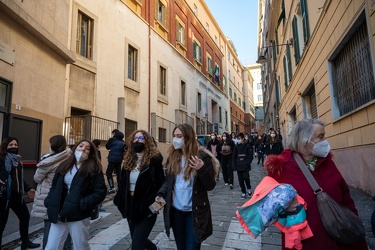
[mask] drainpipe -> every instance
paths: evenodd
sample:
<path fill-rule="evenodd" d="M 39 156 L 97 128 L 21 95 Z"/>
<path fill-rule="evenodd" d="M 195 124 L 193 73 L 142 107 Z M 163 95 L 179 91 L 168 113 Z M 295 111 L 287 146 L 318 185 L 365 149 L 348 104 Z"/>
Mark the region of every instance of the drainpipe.
<path fill-rule="evenodd" d="M 148 129 L 150 133 L 151 134 L 152 134 L 151 127 L 151 111 L 150 113 L 151 107 L 151 65 L 151 36 L 150 17 L 151 9 L 150 5 L 151 5 L 149 0 L 148 5 Z"/>

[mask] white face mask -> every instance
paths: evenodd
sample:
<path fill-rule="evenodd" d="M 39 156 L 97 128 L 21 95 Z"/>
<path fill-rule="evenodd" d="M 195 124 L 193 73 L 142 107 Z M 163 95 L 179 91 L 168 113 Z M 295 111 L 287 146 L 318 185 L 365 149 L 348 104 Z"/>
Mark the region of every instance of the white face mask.
<path fill-rule="evenodd" d="M 273 139 L 276 135 L 277 134 L 271 134 L 271 136 Z"/>
<path fill-rule="evenodd" d="M 77 161 L 79 163 L 87 159 L 88 157 L 88 155 L 82 151 L 75 151 L 75 153 L 74 154 Z"/>
<path fill-rule="evenodd" d="M 178 149 L 182 149 L 184 145 L 184 140 L 185 139 L 181 138 L 174 137 L 173 140 L 173 145 L 176 150 Z"/>
<path fill-rule="evenodd" d="M 224 137 L 222 137 L 223 140 L 227 140 L 226 139 L 225 135 Z"/>
<path fill-rule="evenodd" d="M 312 151 L 312 153 L 314 156 L 321 157 L 325 158 L 328 154 L 330 151 L 330 146 L 327 140 L 325 140 L 315 143 L 311 142 L 313 141 L 309 141 L 313 144 L 314 144 Z"/>
<path fill-rule="evenodd" d="M 54 154 L 56 152 L 52 150 L 50 146 L 49 149 L 50 154 Z"/>
<path fill-rule="evenodd" d="M 215 138 L 214 134 L 212 137 L 211 135 L 211 139 L 214 140 Z"/>

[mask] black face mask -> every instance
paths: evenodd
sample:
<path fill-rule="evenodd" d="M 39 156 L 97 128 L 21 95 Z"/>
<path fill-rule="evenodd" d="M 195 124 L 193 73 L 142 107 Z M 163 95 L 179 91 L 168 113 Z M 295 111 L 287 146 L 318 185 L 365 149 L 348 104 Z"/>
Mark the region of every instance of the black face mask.
<path fill-rule="evenodd" d="M 134 152 L 139 153 L 143 151 L 145 147 L 145 144 L 140 142 L 134 142 L 133 145 Z"/>
<path fill-rule="evenodd" d="M 17 154 L 18 152 L 18 148 L 8 148 L 7 151 L 8 153 Z"/>

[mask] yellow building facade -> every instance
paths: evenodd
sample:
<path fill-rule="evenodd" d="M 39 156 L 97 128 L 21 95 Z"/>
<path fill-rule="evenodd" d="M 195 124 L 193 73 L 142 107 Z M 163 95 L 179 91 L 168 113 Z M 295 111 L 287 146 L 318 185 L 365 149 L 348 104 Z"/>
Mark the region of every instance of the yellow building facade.
<path fill-rule="evenodd" d="M 263 78 L 262 83 L 265 97 L 265 125 L 279 127 L 286 141 L 296 121 L 306 118 L 315 118 L 324 121 L 326 125 L 326 136 L 331 146 L 336 164 L 349 185 L 360 189 L 369 194 L 375 193 L 375 183 L 371 180 L 375 173 L 375 132 L 375 110 L 374 49 L 375 19 L 374 12 L 375 8 L 374 1 L 333 1 L 329 0 L 309 1 L 304 0 L 296 1 L 272 0 L 274 1 L 259 1 L 259 5 L 262 9 L 260 13 L 263 25 L 260 31 L 259 55 L 264 56 L 266 60 L 262 61 Z"/>

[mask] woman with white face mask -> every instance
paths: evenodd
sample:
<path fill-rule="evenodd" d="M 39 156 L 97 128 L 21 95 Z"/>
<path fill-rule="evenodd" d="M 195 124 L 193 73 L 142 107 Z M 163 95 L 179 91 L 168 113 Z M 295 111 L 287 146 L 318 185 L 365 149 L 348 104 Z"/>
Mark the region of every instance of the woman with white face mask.
<path fill-rule="evenodd" d="M 173 132 L 173 144 L 169 147 L 166 174 L 166 178 L 164 183 L 157 193 L 156 202 L 161 196 L 166 200 L 166 204 L 164 208 L 164 221 L 167 235 L 170 236 L 170 228 L 172 227 L 174 236 L 178 250 L 193 249 L 200 249 L 201 242 L 212 234 L 212 224 L 210 204 L 207 192 L 213 190 L 216 184 L 215 178 L 218 172 L 220 165 L 216 158 L 207 150 L 199 146 L 195 138 L 195 133 L 192 127 L 187 124 L 177 125 Z"/>
<path fill-rule="evenodd" d="M 292 185 L 307 204 L 307 221 L 311 229 L 314 236 L 302 241 L 303 250 L 322 249 L 367 249 L 366 241 L 364 239 L 354 244 L 348 245 L 342 245 L 329 235 L 322 224 L 319 213 L 315 194 L 302 171 L 294 158 L 293 153 L 296 152 L 305 162 L 305 166 L 301 166 L 309 169 L 321 188 L 339 204 L 349 209 L 354 213 L 358 215 L 358 213 L 346 182 L 338 170 L 332 159 L 332 155 L 330 152 L 330 146 L 325 136 L 324 122 L 313 119 L 306 119 L 297 122 L 288 139 L 287 148 L 279 155 L 272 155 L 267 157 L 264 164 L 269 176 L 273 178 L 278 182 Z M 286 239 L 284 233 L 282 238 Z"/>
<path fill-rule="evenodd" d="M 95 145 L 90 141 L 83 138 L 72 150 L 72 155 L 57 168 L 50 191 L 44 202 L 47 209 L 48 218 L 51 222 L 51 226 L 48 238 L 48 242 L 45 249 L 62 249 L 69 232 L 72 239 L 74 249 L 83 249 L 81 250 L 91 249 L 88 243 L 89 237 L 89 229 L 91 213 L 95 207 L 99 205 L 104 199 L 106 195 L 106 187 L 102 171 L 102 166 L 96 155 Z"/>

